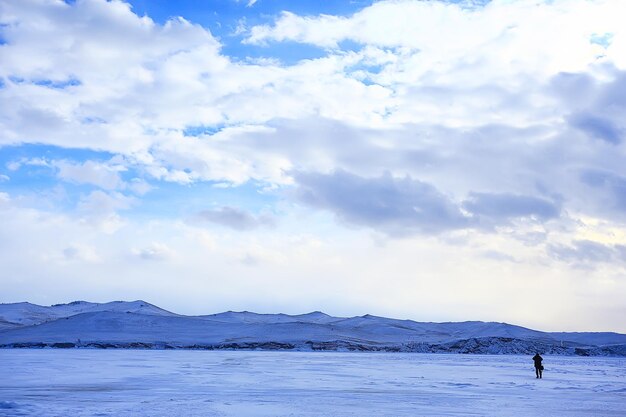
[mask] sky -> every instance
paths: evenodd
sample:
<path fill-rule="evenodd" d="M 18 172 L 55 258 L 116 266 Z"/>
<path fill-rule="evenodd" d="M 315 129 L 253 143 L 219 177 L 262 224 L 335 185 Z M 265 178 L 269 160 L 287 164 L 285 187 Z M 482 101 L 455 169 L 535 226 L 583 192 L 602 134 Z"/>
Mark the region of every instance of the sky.
<path fill-rule="evenodd" d="M 229 310 L 296 314 L 319 310 L 341 317 L 368 314 L 422 321 L 499 321 L 550 331 L 626 331 L 626 25 L 626 2 L 619 0 L 395 0 L 363 1 L 209 0 L 202 1 L 0 0 L 0 302 L 28 301 L 45 305 L 74 301 L 144 300 L 181 314 L 206 314 Z"/>

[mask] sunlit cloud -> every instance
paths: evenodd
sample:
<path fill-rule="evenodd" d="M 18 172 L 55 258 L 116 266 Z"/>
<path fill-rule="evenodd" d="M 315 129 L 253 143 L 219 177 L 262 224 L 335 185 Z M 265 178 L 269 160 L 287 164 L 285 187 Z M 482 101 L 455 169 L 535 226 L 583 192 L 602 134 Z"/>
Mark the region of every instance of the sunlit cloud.
<path fill-rule="evenodd" d="M 415 318 L 429 309 L 416 308 L 412 298 L 428 304 L 438 318 L 516 320 L 524 324 L 541 323 L 540 310 L 552 327 L 571 319 L 563 312 L 587 311 L 598 306 L 577 296 L 593 287 L 606 303 L 602 321 L 621 330 L 614 313 L 626 293 L 626 266 L 621 260 L 626 239 L 626 121 L 626 31 L 623 24 L 626 3 L 616 0 L 494 1 L 382 1 L 314 12 L 293 2 L 238 1 L 230 4 L 240 13 L 226 23 L 217 9 L 210 15 L 179 10 L 173 2 L 166 13 L 122 1 L 87 0 L 74 2 L 33 0 L 0 3 L 0 193 L 2 257 L 11 273 L 9 298 L 27 299 L 33 286 L 41 289 L 38 301 L 59 302 L 59 289 L 79 276 L 93 276 L 77 287 L 89 294 L 144 299 L 136 273 L 149 273 L 156 285 L 152 294 L 164 306 L 184 313 L 180 299 L 194 298 L 194 306 L 206 305 L 199 296 L 218 286 L 224 309 L 279 306 L 285 310 L 335 308 L 337 312 L 401 314 Z M 542 310 L 551 298 L 534 294 L 532 287 L 566 295 L 552 309 Z M 497 303 L 498 296 L 514 295 L 517 288 L 534 301 Z M 430 291 L 440 300 L 439 308 L 421 295 Z M 183 282 L 173 294 L 165 290 L 175 278 Z M 267 305 L 255 300 L 265 294 Z"/>

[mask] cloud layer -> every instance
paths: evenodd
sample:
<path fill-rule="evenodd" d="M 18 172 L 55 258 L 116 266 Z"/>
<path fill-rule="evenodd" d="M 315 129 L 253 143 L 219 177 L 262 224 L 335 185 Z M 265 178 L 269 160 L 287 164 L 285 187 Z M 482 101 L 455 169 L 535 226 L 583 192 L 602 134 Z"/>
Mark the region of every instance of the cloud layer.
<path fill-rule="evenodd" d="M 436 292 L 452 306 L 464 303 L 443 290 L 475 283 L 484 292 L 468 290 L 467 313 L 485 304 L 484 291 L 495 286 L 504 295 L 544 285 L 554 290 L 573 287 L 566 304 L 549 312 L 561 324 L 579 301 L 577 289 L 595 288 L 605 302 L 604 318 L 623 308 L 613 297 L 626 296 L 626 268 L 621 259 L 626 241 L 626 59 L 625 1 L 616 0 L 492 1 L 378 1 L 351 14 L 300 14 L 288 7 L 262 24 L 249 25 L 241 18 L 234 34 L 221 38 L 194 21 L 193 14 L 160 23 L 135 13 L 124 1 L 0 1 L 0 208 L 4 214 L 0 235 L 8 238 L 5 257 L 15 276 L 29 276 L 24 282 L 10 281 L 26 294 L 38 277 L 27 242 L 37 242 L 39 273 L 52 265 L 56 276 L 86 273 L 91 265 L 111 265 L 110 275 L 147 268 L 166 287 L 166 275 L 188 262 L 194 283 L 201 287 L 209 251 L 221 283 L 233 264 L 270 282 L 269 288 L 290 288 L 282 300 L 299 299 L 302 288 L 322 300 L 334 281 L 345 282 L 346 298 L 335 302 L 376 307 L 379 293 L 387 294 L 386 309 L 397 299 L 414 306 L 398 287 L 416 297 L 443 274 L 452 277 Z M 233 279 L 220 294 L 232 300 L 254 299 L 242 282 L 261 292 L 265 286 Z M 284 271 L 292 269 L 309 278 L 328 277 L 319 291 Z M 523 317 L 527 308 L 512 305 L 499 307 L 503 318 Z M 398 265 L 388 290 L 376 282 L 391 265 Z M 307 59 L 290 60 L 289 47 L 304 55 L 307 47 L 317 51 Z M 419 278 L 405 271 L 416 269 L 414 247 L 425 265 Z M 264 14 L 263 1 L 237 5 Z M 509 278 L 509 287 L 492 282 L 486 273 Z M 241 38 L 240 49 L 223 47 Z M 353 277 L 361 270 L 365 286 Z M 585 300 L 586 312 L 598 307 Z M 463 268 L 446 263 L 457 258 Z"/>

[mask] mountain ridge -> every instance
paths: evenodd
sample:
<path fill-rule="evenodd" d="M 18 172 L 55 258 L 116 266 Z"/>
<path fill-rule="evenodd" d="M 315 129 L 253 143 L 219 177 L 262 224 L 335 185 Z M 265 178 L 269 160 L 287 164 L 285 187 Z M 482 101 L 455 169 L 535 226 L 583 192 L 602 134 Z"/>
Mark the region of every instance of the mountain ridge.
<path fill-rule="evenodd" d="M 350 317 L 334 317 L 320 311 L 295 315 L 229 311 L 215 314 L 191 316 L 176 314 L 142 300 L 95 303 L 80 301 L 49 306 L 42 306 L 25 302 L 0 304 L 0 348 L 27 347 L 93 347 L 146 348 L 227 349 L 353 350 L 467 353 L 532 353 L 539 350 L 545 353 L 560 354 L 626 356 L 626 335 L 612 332 L 543 332 L 507 323 L 474 321 L 438 323 L 396 319 L 369 315 Z"/>

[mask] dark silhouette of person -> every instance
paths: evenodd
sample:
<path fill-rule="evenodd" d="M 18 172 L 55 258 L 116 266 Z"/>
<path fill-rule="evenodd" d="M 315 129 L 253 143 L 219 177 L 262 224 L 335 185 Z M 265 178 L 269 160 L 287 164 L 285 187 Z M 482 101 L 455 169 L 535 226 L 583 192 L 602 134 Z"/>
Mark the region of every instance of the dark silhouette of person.
<path fill-rule="evenodd" d="M 542 378 L 543 367 L 542 363 L 543 359 L 539 354 L 540 353 L 536 353 L 536 355 L 532 358 L 534 362 L 534 365 L 536 373 L 536 378 Z"/>

